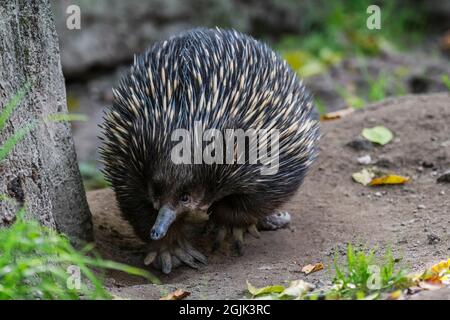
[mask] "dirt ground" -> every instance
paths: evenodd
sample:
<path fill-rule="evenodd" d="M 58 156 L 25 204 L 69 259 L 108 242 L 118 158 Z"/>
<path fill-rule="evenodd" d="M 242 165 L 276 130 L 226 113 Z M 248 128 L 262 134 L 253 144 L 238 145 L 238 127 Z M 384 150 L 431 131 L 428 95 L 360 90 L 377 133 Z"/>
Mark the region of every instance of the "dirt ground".
<path fill-rule="evenodd" d="M 239 257 L 230 250 L 224 249 L 212 255 L 203 247 L 209 258 L 208 265 L 196 270 L 185 267 L 177 268 L 169 276 L 153 271 L 165 285 L 146 284 L 143 280 L 112 272 L 106 283 L 113 293 L 123 298 L 146 299 L 156 299 L 174 289 L 184 289 L 192 293 L 189 299 L 243 299 L 247 280 L 257 286 L 280 284 L 297 279 L 302 279 L 320 286 L 329 284 L 333 272 L 331 264 L 335 252 L 343 256 L 347 243 L 360 244 L 366 247 L 376 246 L 381 253 L 390 246 L 396 257 L 403 257 L 402 264 L 411 271 L 417 271 L 450 256 L 450 183 L 436 183 L 438 176 L 450 168 L 450 94 L 432 94 L 390 99 L 352 114 L 342 119 L 322 123 L 322 135 L 319 157 L 298 193 L 285 207 L 292 215 L 290 228 L 262 233 L 261 240 L 246 236 L 245 256 Z M 109 189 L 89 192 L 88 198 L 94 218 L 98 250 L 106 257 L 141 266 L 143 257 L 142 247 L 133 235 L 127 223 L 120 218 L 113 194 Z M 351 175 L 364 167 L 357 162 L 357 158 L 367 153 L 380 168 L 411 177 L 411 181 L 403 186 L 379 187 L 366 187 L 352 181 Z M 346 144 L 358 137 L 364 127 L 371 127 L 382 124 L 392 130 L 395 136 L 394 141 L 383 147 L 375 147 L 368 151 L 357 151 Z M 322 261 L 326 266 L 325 270 L 306 276 L 299 272 L 303 265 Z"/>

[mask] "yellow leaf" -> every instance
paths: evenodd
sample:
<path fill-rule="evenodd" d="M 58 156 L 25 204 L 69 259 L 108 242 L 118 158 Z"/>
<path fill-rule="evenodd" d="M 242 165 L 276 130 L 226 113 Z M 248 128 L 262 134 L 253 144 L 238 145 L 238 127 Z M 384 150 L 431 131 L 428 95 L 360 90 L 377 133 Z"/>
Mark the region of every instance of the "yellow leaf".
<path fill-rule="evenodd" d="M 397 290 L 389 294 L 388 299 L 389 300 L 399 300 L 397 299 L 402 298 L 402 290 Z"/>
<path fill-rule="evenodd" d="M 283 57 L 294 70 L 297 70 L 303 66 L 304 66 L 305 62 L 311 59 L 312 58 L 310 54 L 304 51 L 300 50 L 290 50 L 288 51 L 283 53 Z"/>
<path fill-rule="evenodd" d="M 166 296 L 159 299 L 160 300 L 181 300 L 185 298 L 190 295 L 190 292 L 185 291 L 181 289 L 179 289 L 171 293 Z"/>
<path fill-rule="evenodd" d="M 305 266 L 301 269 L 301 272 L 305 273 L 306 275 L 312 273 L 319 271 L 324 269 L 324 267 L 323 263 L 318 263 L 314 264 L 309 264 Z"/>
<path fill-rule="evenodd" d="M 442 272 L 443 271 L 450 271 L 450 258 L 448 261 L 442 260 L 444 261 L 441 261 L 437 264 L 436 264 L 431 267 L 431 271 L 438 274 Z"/>
<path fill-rule="evenodd" d="M 369 184 L 370 186 L 389 185 L 403 184 L 409 181 L 411 179 L 408 177 L 397 175 L 382 175 L 384 176 L 377 177 L 372 179 Z"/>
<path fill-rule="evenodd" d="M 327 113 L 321 116 L 319 120 L 326 121 L 339 119 L 352 113 L 355 110 L 352 108 L 346 108 L 333 112 Z"/>

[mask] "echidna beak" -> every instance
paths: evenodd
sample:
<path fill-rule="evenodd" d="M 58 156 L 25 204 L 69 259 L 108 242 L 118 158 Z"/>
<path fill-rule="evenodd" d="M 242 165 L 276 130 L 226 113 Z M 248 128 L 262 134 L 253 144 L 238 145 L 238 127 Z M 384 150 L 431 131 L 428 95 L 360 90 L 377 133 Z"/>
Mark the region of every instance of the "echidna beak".
<path fill-rule="evenodd" d="M 150 235 L 152 240 L 159 240 L 165 236 L 171 224 L 175 221 L 176 217 L 176 212 L 172 209 L 167 206 L 164 206 L 159 210 L 157 218 L 154 225 L 151 230 Z"/>

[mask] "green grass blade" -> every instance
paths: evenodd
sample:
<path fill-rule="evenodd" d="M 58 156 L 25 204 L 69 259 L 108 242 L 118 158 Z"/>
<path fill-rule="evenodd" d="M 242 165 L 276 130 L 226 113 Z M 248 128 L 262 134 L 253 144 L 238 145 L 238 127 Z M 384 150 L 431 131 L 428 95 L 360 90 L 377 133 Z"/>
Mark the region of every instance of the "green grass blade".
<path fill-rule="evenodd" d="M 31 85 L 28 81 L 14 96 L 5 106 L 3 110 L 0 115 L 0 130 L 1 132 L 4 127 L 6 122 L 9 118 L 14 110 L 20 103 L 28 91 Z"/>
<path fill-rule="evenodd" d="M 84 122 L 88 120 L 88 118 L 86 115 L 82 114 L 70 113 L 71 114 L 57 113 L 56 114 L 52 114 L 43 119 L 46 121 L 55 122 L 65 122 L 80 121 Z"/>
<path fill-rule="evenodd" d="M 121 271 L 131 275 L 138 276 L 145 278 L 155 284 L 161 284 L 161 281 L 155 276 L 149 272 L 140 268 L 135 267 L 120 263 L 109 260 L 99 260 L 95 261 L 92 261 L 92 263 L 88 263 L 92 266 L 107 269 Z"/>
<path fill-rule="evenodd" d="M 35 126 L 35 122 L 33 122 L 16 131 L 13 135 L 6 140 L 3 145 L 0 146 L 0 161 L 4 160 L 12 149 L 14 148 L 16 144 L 22 140 L 28 132 L 29 133 Z"/>
<path fill-rule="evenodd" d="M 441 79 L 443 83 L 450 92 L 450 79 L 449 75 L 444 74 L 444 75 L 441 76 Z"/>

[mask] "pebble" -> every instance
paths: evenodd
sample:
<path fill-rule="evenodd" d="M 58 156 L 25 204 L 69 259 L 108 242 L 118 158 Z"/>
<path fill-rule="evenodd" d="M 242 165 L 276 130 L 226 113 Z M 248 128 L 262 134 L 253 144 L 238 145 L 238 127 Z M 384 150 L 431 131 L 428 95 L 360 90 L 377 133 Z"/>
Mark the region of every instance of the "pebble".
<path fill-rule="evenodd" d="M 347 144 L 347 145 L 357 151 L 367 151 L 372 150 L 374 146 L 372 142 L 363 138 L 364 137 L 358 137 L 348 143 Z"/>
<path fill-rule="evenodd" d="M 420 203 L 417 207 L 417 209 L 421 209 L 419 210 L 424 209 L 426 208 L 425 205 L 421 204 Z"/>
<path fill-rule="evenodd" d="M 440 144 L 442 148 L 443 146 L 444 148 L 450 146 L 450 140 L 446 140 L 448 141 L 445 141 Z"/>
<path fill-rule="evenodd" d="M 372 161 L 371 156 L 369 155 L 365 155 L 357 158 L 357 162 L 362 165 L 367 165 L 371 163 Z"/>
<path fill-rule="evenodd" d="M 380 192 L 376 192 L 375 195 L 377 197 L 381 197 L 384 195 Z"/>
<path fill-rule="evenodd" d="M 427 168 L 432 168 L 434 167 L 434 163 L 429 161 L 422 161 L 421 164 L 422 167 Z"/>
<path fill-rule="evenodd" d="M 428 234 L 427 237 L 428 240 L 428 244 L 433 245 L 431 244 L 435 244 L 441 241 L 440 237 L 438 235 L 434 234 Z"/>

